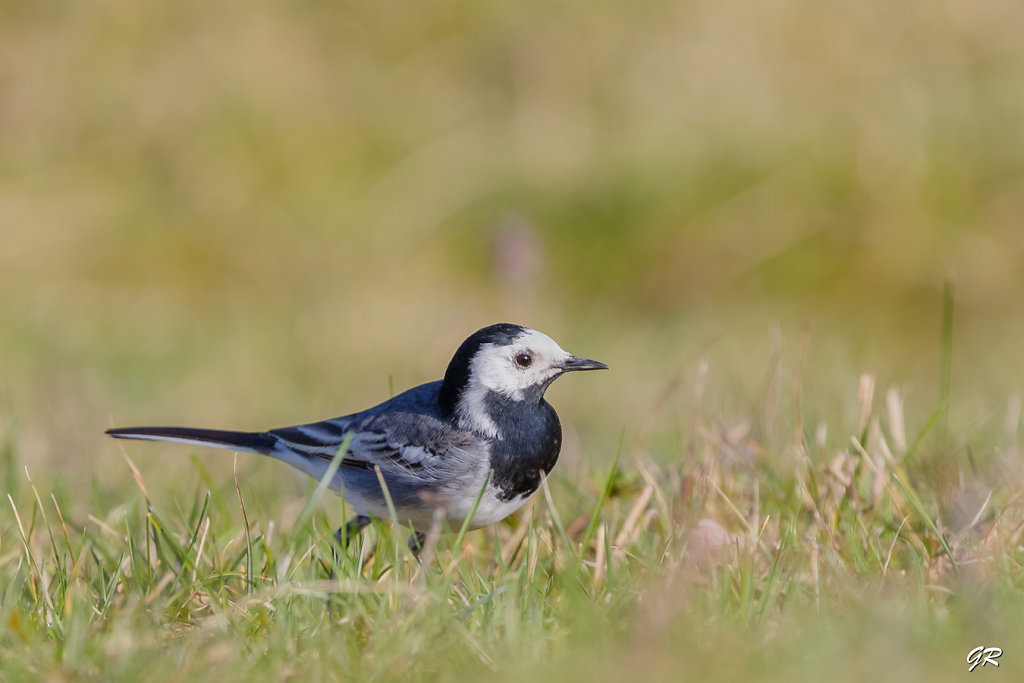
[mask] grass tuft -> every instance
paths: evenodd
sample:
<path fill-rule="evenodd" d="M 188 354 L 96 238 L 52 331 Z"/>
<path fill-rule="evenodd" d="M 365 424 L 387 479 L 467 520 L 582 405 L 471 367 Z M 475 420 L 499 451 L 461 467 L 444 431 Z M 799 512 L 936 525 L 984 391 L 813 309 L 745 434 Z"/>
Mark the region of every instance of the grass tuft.
<path fill-rule="evenodd" d="M 17 545 L 10 545 L 11 528 L 0 530 L 4 671 L 10 678 L 23 674 L 170 678 L 184 676 L 263 680 L 287 677 L 451 679 L 486 676 L 510 681 L 542 666 L 553 677 L 616 679 L 629 675 L 698 676 L 714 681 L 735 676 L 809 680 L 819 674 L 795 672 L 786 656 L 802 641 L 810 672 L 838 652 L 865 651 L 895 664 L 897 649 L 920 658 L 913 671 L 941 676 L 957 668 L 975 642 L 1007 644 L 1023 632 L 1020 569 L 1024 507 L 1014 487 L 989 475 L 1007 464 L 1019 465 L 1020 452 L 993 461 L 980 458 L 959 473 L 985 489 L 956 528 L 941 513 L 952 505 L 930 479 L 930 470 L 909 459 L 903 393 L 892 387 L 878 408 L 870 398 L 875 380 L 862 377 L 851 390 L 856 408 L 848 422 L 815 430 L 849 437 L 831 448 L 809 435 L 773 446 L 749 428 L 703 419 L 681 443 L 681 460 L 654 459 L 623 438 L 618 451 L 633 450 L 633 467 L 596 468 L 577 482 L 556 473 L 523 512 L 490 530 L 429 535 L 424 565 L 412 563 L 399 528 L 379 522 L 335 558 L 329 516 L 317 506 L 322 480 L 290 527 L 248 510 L 237 479 L 241 524 L 222 514 L 229 491 L 186 491 L 193 503 L 168 515 L 155 510 L 142 474 L 127 460 L 135 485 L 118 503 L 93 509 L 83 524 L 67 518 L 53 495 L 49 511 L 35 481 L 8 496 Z M 723 647 L 734 653 L 728 662 L 698 664 Z M 858 680 L 863 668 L 832 671 L 839 680 Z M 872 638 L 879 618 L 895 644 Z"/>

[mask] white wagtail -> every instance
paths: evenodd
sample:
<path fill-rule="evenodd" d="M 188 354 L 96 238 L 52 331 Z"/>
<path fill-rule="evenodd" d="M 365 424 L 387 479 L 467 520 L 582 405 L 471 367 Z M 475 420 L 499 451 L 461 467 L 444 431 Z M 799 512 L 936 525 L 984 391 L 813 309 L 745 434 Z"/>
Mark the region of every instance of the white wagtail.
<path fill-rule="evenodd" d="M 259 432 L 243 432 L 177 427 L 139 427 L 107 430 L 107 434 L 120 438 L 175 442 L 263 454 L 283 461 L 320 480 L 347 438 L 349 444 L 329 487 L 341 491 L 357 515 L 335 535 L 343 545 L 370 523 L 370 516 L 387 518 L 391 515 L 379 479 L 383 480 L 399 521 L 415 530 L 408 542 L 414 553 L 421 547 L 438 506 L 447 520 L 459 527 L 477 506 L 469 527 L 478 528 L 498 522 L 518 509 L 537 489 L 556 463 L 561 447 L 561 426 L 554 408 L 542 398 L 550 383 L 567 371 L 607 369 L 606 364 L 570 355 L 544 333 L 514 324 L 494 324 L 473 333 L 456 351 L 442 380 L 417 386 L 362 412 L 313 423 Z"/>

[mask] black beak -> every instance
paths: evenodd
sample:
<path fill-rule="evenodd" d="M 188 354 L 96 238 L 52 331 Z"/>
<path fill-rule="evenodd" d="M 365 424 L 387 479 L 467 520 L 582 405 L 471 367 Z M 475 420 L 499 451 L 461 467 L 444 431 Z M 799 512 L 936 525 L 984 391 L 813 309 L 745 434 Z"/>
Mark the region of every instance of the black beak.
<path fill-rule="evenodd" d="M 586 359 L 574 356 L 569 356 L 561 365 L 563 371 L 567 372 L 570 371 L 595 370 L 609 369 L 606 364 L 593 360 Z"/>

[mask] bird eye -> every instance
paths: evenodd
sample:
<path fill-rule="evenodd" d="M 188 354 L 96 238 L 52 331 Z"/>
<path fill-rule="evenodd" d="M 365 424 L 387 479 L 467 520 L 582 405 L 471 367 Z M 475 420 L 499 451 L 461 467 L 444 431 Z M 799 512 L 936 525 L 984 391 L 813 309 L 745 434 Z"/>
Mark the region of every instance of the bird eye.
<path fill-rule="evenodd" d="M 515 358 L 516 363 L 521 367 L 525 368 L 529 367 L 532 363 L 533 359 L 530 353 L 519 353 Z"/>

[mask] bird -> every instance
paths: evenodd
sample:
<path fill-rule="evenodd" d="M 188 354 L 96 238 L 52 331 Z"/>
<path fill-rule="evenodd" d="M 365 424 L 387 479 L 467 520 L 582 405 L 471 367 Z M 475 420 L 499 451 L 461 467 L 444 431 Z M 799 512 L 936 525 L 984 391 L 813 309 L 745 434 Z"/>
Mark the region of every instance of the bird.
<path fill-rule="evenodd" d="M 366 410 L 326 420 L 257 432 L 181 427 L 137 427 L 108 429 L 106 433 L 114 438 L 172 442 L 262 454 L 284 462 L 320 481 L 343 445 L 346 449 L 328 486 L 352 506 L 354 515 L 334 536 L 343 548 L 376 518 L 391 519 L 390 501 L 395 520 L 413 529 L 407 545 L 417 558 L 437 512 L 454 527 L 476 529 L 497 523 L 517 510 L 532 496 L 555 465 L 561 449 L 562 434 L 559 417 L 543 396 L 553 381 L 567 372 L 608 369 L 607 364 L 569 354 L 543 332 L 515 324 L 499 323 L 480 328 L 463 341 L 451 359 L 441 380 L 418 385 Z"/>

